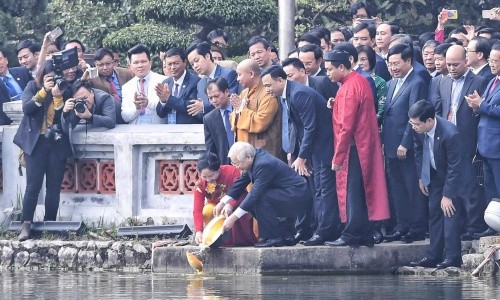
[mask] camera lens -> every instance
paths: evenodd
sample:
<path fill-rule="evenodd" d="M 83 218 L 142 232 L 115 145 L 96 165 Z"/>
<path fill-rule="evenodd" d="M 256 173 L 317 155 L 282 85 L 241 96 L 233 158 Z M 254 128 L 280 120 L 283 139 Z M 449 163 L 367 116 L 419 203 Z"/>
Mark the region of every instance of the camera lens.
<path fill-rule="evenodd" d="M 84 100 L 76 100 L 76 102 L 74 108 L 77 112 L 81 113 L 85 112 L 85 105 Z"/>

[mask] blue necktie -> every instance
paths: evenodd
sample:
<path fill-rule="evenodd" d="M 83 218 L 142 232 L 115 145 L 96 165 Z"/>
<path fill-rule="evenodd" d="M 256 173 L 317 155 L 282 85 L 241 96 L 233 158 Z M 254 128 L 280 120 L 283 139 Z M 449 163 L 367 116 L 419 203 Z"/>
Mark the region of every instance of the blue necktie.
<path fill-rule="evenodd" d="M 231 129 L 230 121 L 229 117 L 229 113 L 230 113 L 228 109 L 227 108 L 224 112 L 225 123 L 224 125 L 228 142 L 229 148 L 233 145 L 234 141 L 234 133 Z"/>
<path fill-rule="evenodd" d="M 289 116 L 288 107 L 286 102 L 286 98 L 281 98 L 282 114 L 282 146 L 283 150 L 287 153 L 291 153 L 293 152 L 293 148 L 291 144 L 290 137 L 290 131 L 291 129 L 289 125 Z"/>
<path fill-rule="evenodd" d="M 427 187 L 430 183 L 430 170 L 431 166 L 430 155 L 430 147 L 429 149 L 430 138 L 428 134 L 424 134 L 423 156 L 422 161 L 422 166 L 421 177 L 422 183 Z"/>
<path fill-rule="evenodd" d="M 12 99 L 16 100 L 18 95 L 18 94 L 15 88 L 10 81 L 10 78 L 5 76 L 5 77 L 2 78 L 4 83 L 5 83 L 6 87 L 11 98 Z"/>

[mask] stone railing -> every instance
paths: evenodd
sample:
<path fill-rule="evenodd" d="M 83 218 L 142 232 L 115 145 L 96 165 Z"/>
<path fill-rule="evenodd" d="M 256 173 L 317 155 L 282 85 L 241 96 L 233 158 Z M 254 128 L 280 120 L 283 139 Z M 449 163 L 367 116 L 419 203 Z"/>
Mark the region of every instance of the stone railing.
<path fill-rule="evenodd" d="M 92 222 L 122 224 L 135 219 L 144 221 L 151 217 L 157 225 L 164 224 L 192 224 L 192 190 L 199 177 L 196 167 L 196 160 L 205 149 L 203 129 L 203 125 L 168 125 L 118 125 L 115 129 L 107 130 L 98 128 L 85 130 L 85 125 L 80 125 L 73 131 L 72 139 L 77 159 L 68 161 L 63 182 L 58 220 L 69 221 L 83 221 L 89 226 Z M 0 128 L 1 155 L 0 166 L 2 173 L 0 185 L 0 210 L 18 206 L 18 199 L 22 198 L 26 184 L 26 169 L 21 177 L 18 170 L 18 157 L 20 150 L 12 142 L 22 115 L 20 102 L 16 101 L 4 104 L 4 110 L 14 122 L 10 125 Z M 39 220 L 43 218 L 44 189 L 42 188 L 34 220 Z M 5 216 L 0 213 L 0 223 Z"/>

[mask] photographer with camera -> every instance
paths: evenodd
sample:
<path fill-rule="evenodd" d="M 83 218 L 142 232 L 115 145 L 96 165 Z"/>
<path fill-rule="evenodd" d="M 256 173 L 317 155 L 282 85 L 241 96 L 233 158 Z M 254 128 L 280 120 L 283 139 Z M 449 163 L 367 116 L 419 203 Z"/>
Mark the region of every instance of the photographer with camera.
<path fill-rule="evenodd" d="M 90 82 L 81 80 L 77 80 L 72 86 L 73 98 L 68 99 L 65 103 L 63 109 L 63 114 L 61 122 L 63 131 L 68 134 L 70 126 L 73 130 L 81 120 L 86 120 L 85 124 L 90 124 L 94 127 L 104 127 L 110 129 L 115 127 L 116 123 L 115 103 L 111 95 L 97 89 L 93 89 Z"/>
<path fill-rule="evenodd" d="M 65 170 L 66 161 L 71 155 L 71 149 L 68 135 L 61 130 L 61 117 L 65 96 L 55 81 L 56 69 L 52 60 L 47 60 L 40 68 L 34 81 L 29 82 L 22 96 L 22 104 L 24 115 L 14 139 L 14 143 L 22 149 L 26 165 L 26 175 L 27 183 L 23 201 L 22 216 L 23 223 L 21 232 L 18 238 L 20 242 L 30 238 L 30 227 L 33 220 L 38 198 L 45 175 L 46 179 L 45 212 L 44 221 L 52 221 L 56 220 L 59 205 L 61 185 Z M 68 81 L 68 72 L 62 72 L 62 79 Z M 71 93 L 67 89 L 66 94 Z"/>

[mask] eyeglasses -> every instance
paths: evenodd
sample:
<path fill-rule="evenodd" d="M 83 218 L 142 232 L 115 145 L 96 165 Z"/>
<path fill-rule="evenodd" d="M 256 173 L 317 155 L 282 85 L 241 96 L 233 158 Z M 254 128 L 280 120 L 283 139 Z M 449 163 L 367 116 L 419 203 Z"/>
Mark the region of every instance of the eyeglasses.
<path fill-rule="evenodd" d="M 495 65 L 499 63 L 500 63 L 500 61 L 499 60 L 489 59 L 488 58 L 488 63 L 492 64 L 496 64 Z"/>
<path fill-rule="evenodd" d="M 474 50 L 470 50 L 466 48 L 465 47 L 465 50 L 468 54 L 468 52 L 472 52 L 475 53 L 479 51 Z"/>

